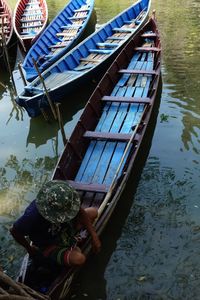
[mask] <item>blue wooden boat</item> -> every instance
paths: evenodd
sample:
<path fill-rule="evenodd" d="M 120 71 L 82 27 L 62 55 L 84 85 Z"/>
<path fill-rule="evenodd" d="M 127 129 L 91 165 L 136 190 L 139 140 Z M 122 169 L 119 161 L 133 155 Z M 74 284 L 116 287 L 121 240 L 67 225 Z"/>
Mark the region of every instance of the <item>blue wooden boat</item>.
<path fill-rule="evenodd" d="M 23 67 L 25 71 L 27 80 L 32 81 L 38 75 L 34 67 L 32 58 L 34 58 L 37 62 L 40 72 L 42 72 L 62 56 L 66 53 L 74 46 L 78 43 L 83 34 L 92 14 L 94 6 L 94 0 L 71 0 L 64 8 L 52 21 L 43 33 L 37 40 L 33 45 L 27 54 L 23 63 Z"/>
<path fill-rule="evenodd" d="M 79 191 L 83 208 L 93 206 L 98 208 L 98 218 L 94 225 L 99 234 L 103 231 L 120 198 L 122 192 L 131 173 L 137 174 L 136 165 L 140 161 L 142 146 L 146 145 L 151 123 L 159 98 L 156 98 L 161 74 L 161 46 L 155 20 L 151 19 L 139 33 L 132 39 L 118 56 L 101 81 L 89 100 L 70 138 L 67 143 L 55 169 L 52 179 L 66 180 Z M 64 269 L 60 268 L 56 272 L 48 271 L 52 276 L 49 282 L 39 273 L 39 269 L 35 268 L 35 272 L 23 272 L 28 270 L 23 264 L 19 280 L 25 278 L 25 284 L 31 283 L 33 288 L 39 291 L 44 291 L 53 299 L 66 299 L 70 284 L 77 269 L 70 267 Z M 87 256 L 91 248 L 89 237 L 86 234 L 80 246 Z"/>
<path fill-rule="evenodd" d="M 65 95 L 75 89 L 88 80 L 102 73 L 106 66 L 108 66 L 131 37 L 133 37 L 142 26 L 147 19 L 150 7 L 150 0 L 140 0 L 107 23 L 101 28 L 86 39 L 69 52 L 62 57 L 41 74 L 44 80 L 45 86 L 41 83 L 40 77 L 37 77 L 33 82 L 26 86 L 20 95 L 16 98 L 16 102 L 27 110 L 30 117 L 36 117 L 41 113 L 41 109 L 46 109 L 49 105 L 44 92 L 45 87 L 48 89 L 49 95 L 52 100 L 56 102 L 62 100 Z M 69 101 L 69 99 L 65 97 L 65 101 Z"/>

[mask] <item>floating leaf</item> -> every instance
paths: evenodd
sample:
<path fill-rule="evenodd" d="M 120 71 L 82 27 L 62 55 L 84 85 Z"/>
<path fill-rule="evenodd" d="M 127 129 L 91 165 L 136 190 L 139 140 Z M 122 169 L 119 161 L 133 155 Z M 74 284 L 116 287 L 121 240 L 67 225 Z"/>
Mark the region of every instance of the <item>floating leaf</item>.
<path fill-rule="evenodd" d="M 141 277 L 137 278 L 137 281 L 142 282 L 146 280 L 148 278 L 145 276 L 139 276 Z"/>

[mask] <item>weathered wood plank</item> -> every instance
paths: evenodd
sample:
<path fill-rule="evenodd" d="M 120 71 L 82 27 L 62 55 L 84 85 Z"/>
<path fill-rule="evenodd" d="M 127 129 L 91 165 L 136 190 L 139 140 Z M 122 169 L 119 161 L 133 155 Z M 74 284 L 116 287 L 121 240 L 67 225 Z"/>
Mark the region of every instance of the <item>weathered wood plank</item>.
<path fill-rule="evenodd" d="M 81 182 L 76 181 L 68 180 L 69 184 L 77 190 L 89 192 L 104 193 L 108 192 L 109 186 L 101 184 L 85 184 Z"/>
<path fill-rule="evenodd" d="M 90 131 L 86 131 L 84 135 L 85 138 L 87 138 L 99 140 L 117 141 L 129 141 L 130 137 L 130 135 L 128 134 L 113 133 L 109 132 L 104 132 Z"/>

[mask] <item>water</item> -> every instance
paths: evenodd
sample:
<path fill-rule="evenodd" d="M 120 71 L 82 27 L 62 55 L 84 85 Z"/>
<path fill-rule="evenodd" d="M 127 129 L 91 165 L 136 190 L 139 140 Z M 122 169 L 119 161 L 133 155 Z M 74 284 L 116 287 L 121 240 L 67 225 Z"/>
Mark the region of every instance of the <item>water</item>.
<path fill-rule="evenodd" d="M 200 92 L 199 75 L 200 51 L 199 52 L 200 38 L 199 34 L 200 28 L 200 2 L 196 0 L 176 1 L 152 0 L 152 9 L 156 9 L 163 50 L 162 71 L 163 84 L 161 102 L 152 144 L 137 187 L 133 187 L 134 173 L 123 197 L 120 212 L 115 215 L 102 238 L 103 246 L 102 252 L 97 256 L 92 256 L 78 278 L 74 290 L 74 299 L 99 299 L 124 300 L 147 299 L 200 300 L 200 286 L 200 189 L 199 185 L 200 173 L 199 159 L 200 149 L 200 113 L 199 96 Z M 41 117 L 31 121 L 25 112 L 14 106 L 8 78 L 0 71 L 0 78 L 6 85 L 6 89 L 0 88 L 0 110 L 1 114 L 0 123 L 0 175 L 0 214 L 1 264 L 8 274 L 15 274 L 20 264 L 20 257 L 24 253 L 21 248 L 14 243 L 8 232 L 9 226 L 35 196 L 39 188 L 51 175 L 63 147 L 61 135 L 56 122 L 46 123 Z M 119 12 L 130 5 L 133 1 L 123 0 L 113 1 L 96 0 L 97 23 L 102 24 Z M 82 98 L 78 98 L 77 102 L 70 107 L 65 107 L 64 120 L 66 133 L 69 137 L 86 101 Z M 62 1 L 48 0 L 50 18 L 54 17 L 57 11 L 62 8 Z"/>

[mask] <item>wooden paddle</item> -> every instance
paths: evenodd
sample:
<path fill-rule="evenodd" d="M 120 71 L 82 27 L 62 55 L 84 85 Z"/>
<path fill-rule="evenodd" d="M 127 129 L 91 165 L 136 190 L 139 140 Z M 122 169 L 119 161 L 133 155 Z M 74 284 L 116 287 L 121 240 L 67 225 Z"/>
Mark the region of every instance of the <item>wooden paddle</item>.
<path fill-rule="evenodd" d="M 116 185 L 118 176 L 119 173 L 125 158 L 134 139 L 138 129 L 141 123 L 146 112 L 147 108 L 149 105 L 147 104 L 143 112 L 139 122 L 136 126 L 133 132 L 132 133 L 131 137 L 125 149 L 121 159 L 116 172 L 113 179 L 108 191 L 104 200 L 100 206 L 98 210 L 98 216 L 96 220 L 95 219 L 95 223 L 97 222 L 106 206 L 109 200 Z"/>
<path fill-rule="evenodd" d="M 52 112 L 55 119 L 56 120 L 57 120 L 57 116 L 56 111 L 54 107 L 54 105 L 49 95 L 44 79 L 42 76 L 42 75 L 34 58 L 32 58 L 33 63 L 36 70 L 39 76 L 41 82 L 43 86 L 45 93 L 46 96 Z"/>

